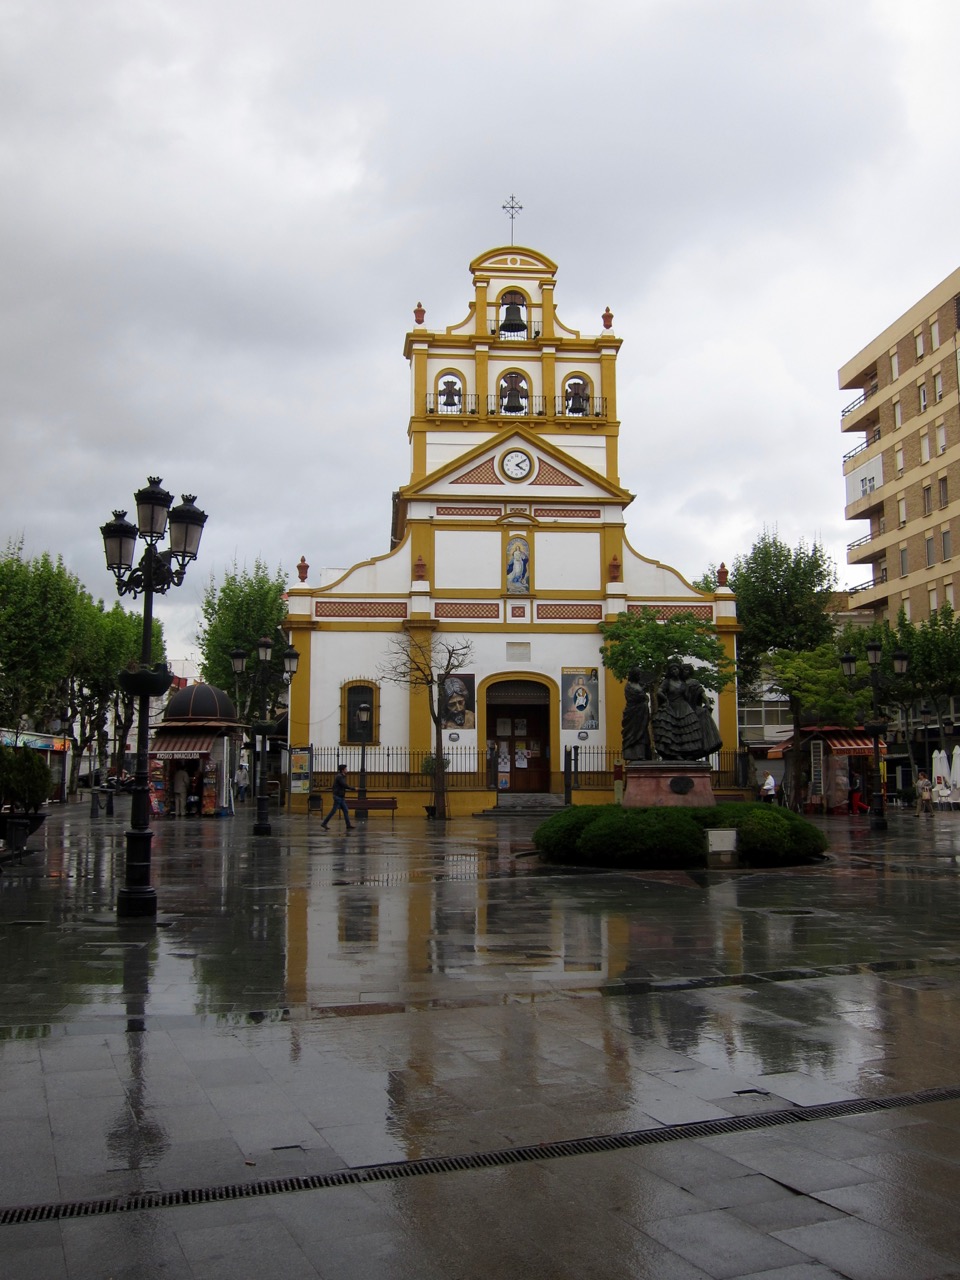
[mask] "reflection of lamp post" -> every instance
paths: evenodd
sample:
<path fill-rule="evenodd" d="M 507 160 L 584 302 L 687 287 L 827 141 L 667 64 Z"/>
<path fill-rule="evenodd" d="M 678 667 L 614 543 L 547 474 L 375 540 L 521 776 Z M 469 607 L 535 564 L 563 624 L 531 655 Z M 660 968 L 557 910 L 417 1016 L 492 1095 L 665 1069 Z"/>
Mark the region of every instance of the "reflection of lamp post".
<path fill-rule="evenodd" d="M 358 802 L 366 801 L 366 749 L 371 718 L 371 706 L 366 703 L 361 703 L 357 709 L 357 720 L 360 732 L 361 742 L 361 758 L 357 794 Z M 357 821 L 367 821 L 367 813 L 361 802 L 360 807 L 356 810 L 355 817 Z"/>
<path fill-rule="evenodd" d="M 183 495 L 181 504 L 171 510 L 172 496 L 161 488 L 160 478 L 150 477 L 147 487 L 136 492 L 137 526 L 126 520 L 126 511 L 114 510 L 113 519 L 101 527 L 107 566 L 115 575 L 118 595 L 144 595 L 140 669 L 120 672 L 119 683 L 124 692 L 138 696 L 138 720 L 136 770 L 131 806 L 131 828 L 126 834 L 125 885 L 118 891 L 117 916 L 156 916 L 156 892 L 150 883 L 151 840 L 148 763 L 150 698 L 165 693 L 173 679 L 165 664 L 151 669 L 153 608 L 153 597 L 183 583 L 188 563 L 196 558 L 206 515 L 195 506 L 195 495 Z M 138 537 L 147 544 L 139 563 L 134 565 L 135 545 Z M 169 547 L 161 552 L 156 549 L 169 524 Z"/>
<path fill-rule="evenodd" d="M 878 640 L 867 642 L 866 649 L 872 696 L 873 722 L 865 726 L 871 734 L 873 746 L 873 775 L 871 793 L 870 827 L 874 830 L 887 830 L 887 824 L 884 809 L 883 780 L 881 766 L 880 740 L 887 727 L 882 717 L 880 700 L 881 678 L 879 668 L 882 655 L 882 646 Z M 909 659 L 905 652 L 899 649 L 893 653 L 894 675 L 899 676 L 906 675 Z M 848 652 L 841 657 L 840 661 L 843 674 L 850 680 L 856 676 L 856 657 Z"/>
<path fill-rule="evenodd" d="M 275 723 L 267 721 L 267 692 L 270 679 L 270 663 L 274 642 L 268 637 L 262 637 L 257 643 L 260 720 L 252 722 L 251 729 L 254 739 L 254 789 L 256 797 L 256 811 L 253 833 L 257 835 L 271 835 L 265 761 L 266 735 L 275 730 Z M 296 673 L 300 653 L 290 644 L 283 652 L 284 677 L 287 681 Z M 236 686 L 239 691 L 239 677 L 245 670 L 248 655 L 242 648 L 235 648 L 229 655 L 234 673 Z"/>

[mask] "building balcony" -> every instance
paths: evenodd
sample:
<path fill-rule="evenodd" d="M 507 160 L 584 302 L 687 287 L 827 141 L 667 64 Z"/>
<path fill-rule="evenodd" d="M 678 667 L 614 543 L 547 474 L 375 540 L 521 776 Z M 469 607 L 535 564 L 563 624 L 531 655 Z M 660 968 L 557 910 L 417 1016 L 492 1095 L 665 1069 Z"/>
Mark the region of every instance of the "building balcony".
<path fill-rule="evenodd" d="M 884 508 L 883 485 L 863 495 L 845 507 L 844 513 L 847 520 L 868 519 L 875 512 L 881 515 Z"/>
<path fill-rule="evenodd" d="M 879 559 L 886 555 L 887 547 L 884 537 L 886 530 L 885 520 L 881 519 L 877 529 L 850 543 L 847 547 L 847 560 L 849 564 L 869 563 Z"/>
<path fill-rule="evenodd" d="M 868 430 L 879 423 L 880 402 L 878 398 L 879 385 L 872 385 L 841 411 L 841 431 L 846 432 L 862 430 Z"/>
<path fill-rule="evenodd" d="M 859 458 L 857 465 L 867 460 L 860 456 L 871 447 L 870 446 L 879 442 L 881 438 L 881 433 L 879 427 L 872 430 L 864 441 L 844 455 L 843 460 L 845 474 L 847 470 L 846 464 L 855 458 Z"/>
<path fill-rule="evenodd" d="M 442 391 L 438 394 L 429 392 L 426 396 L 426 411 L 427 415 L 440 414 L 458 416 L 476 416 L 479 412 L 480 397 L 474 393 L 465 394 L 458 391 L 446 392 Z"/>
<path fill-rule="evenodd" d="M 871 579 L 852 587 L 847 587 L 847 593 L 852 607 L 865 608 L 883 604 L 889 597 L 889 590 L 886 571 Z"/>

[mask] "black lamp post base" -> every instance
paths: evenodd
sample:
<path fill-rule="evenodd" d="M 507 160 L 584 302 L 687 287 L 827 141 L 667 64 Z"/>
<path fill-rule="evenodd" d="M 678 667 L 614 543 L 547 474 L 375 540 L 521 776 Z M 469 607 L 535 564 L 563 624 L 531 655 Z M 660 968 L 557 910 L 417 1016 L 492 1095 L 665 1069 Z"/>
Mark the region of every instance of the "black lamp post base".
<path fill-rule="evenodd" d="M 155 889 L 150 886 L 136 888 L 122 887 L 118 892 L 116 905 L 118 918 L 137 918 L 141 919 L 148 918 L 155 919 L 157 914 L 157 897 Z"/>
<path fill-rule="evenodd" d="M 272 828 L 269 819 L 269 801 L 267 795 L 258 795 L 256 799 L 256 818 L 252 829 L 254 835 L 272 835 Z"/>

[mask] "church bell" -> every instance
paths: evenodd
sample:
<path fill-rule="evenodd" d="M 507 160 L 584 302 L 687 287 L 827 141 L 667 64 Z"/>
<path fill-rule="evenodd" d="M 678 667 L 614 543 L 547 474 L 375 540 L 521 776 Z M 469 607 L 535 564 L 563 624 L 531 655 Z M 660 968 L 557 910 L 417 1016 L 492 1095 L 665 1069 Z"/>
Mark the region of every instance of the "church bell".
<path fill-rule="evenodd" d="M 455 381 L 449 379 L 442 382 L 442 387 L 443 395 L 441 401 L 442 407 L 451 408 L 459 407 L 460 393 L 458 385 Z"/>
<path fill-rule="evenodd" d="M 584 415 L 587 411 L 587 400 L 585 394 L 585 385 L 581 382 L 568 383 L 568 412 L 572 415 Z"/>
<path fill-rule="evenodd" d="M 504 307 L 504 317 L 500 327 L 500 333 L 521 333 L 526 332 L 527 326 L 524 320 L 522 311 L 523 295 L 515 292 L 504 295 L 502 300 Z"/>

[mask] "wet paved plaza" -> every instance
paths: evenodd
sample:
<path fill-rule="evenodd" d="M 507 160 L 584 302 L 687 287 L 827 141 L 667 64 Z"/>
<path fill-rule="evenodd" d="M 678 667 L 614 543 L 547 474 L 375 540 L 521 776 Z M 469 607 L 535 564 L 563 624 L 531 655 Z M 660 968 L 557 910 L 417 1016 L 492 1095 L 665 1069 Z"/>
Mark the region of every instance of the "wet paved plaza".
<path fill-rule="evenodd" d="M 834 857 L 822 866 L 775 873 L 574 874 L 540 867 L 528 854 L 533 820 L 460 820 L 446 825 L 375 815 L 352 835 L 321 831 L 317 819 L 275 816 L 272 837 L 252 836 L 252 805 L 232 819 L 157 820 L 153 869 L 161 910 L 157 928 L 117 924 L 113 910 L 128 801 L 111 820 L 75 807 L 52 812 L 21 865 L 5 865 L 0 895 L 0 1278 L 34 1278 L 432 1278 L 749 1277 L 919 1280 L 960 1274 L 960 814 L 893 814 L 885 836 L 847 818 L 826 822 Z"/>

